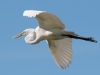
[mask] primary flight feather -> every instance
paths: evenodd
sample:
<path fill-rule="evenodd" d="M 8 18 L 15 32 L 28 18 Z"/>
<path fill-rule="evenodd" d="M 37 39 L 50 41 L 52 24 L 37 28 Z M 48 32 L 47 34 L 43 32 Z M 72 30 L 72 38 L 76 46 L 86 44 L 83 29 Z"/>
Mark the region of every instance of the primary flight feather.
<path fill-rule="evenodd" d="M 73 32 L 69 31 L 66 31 L 65 26 L 58 17 L 51 13 L 43 11 L 31 10 L 26 10 L 25 12 L 24 10 L 23 16 L 31 17 L 35 17 L 37 20 L 39 24 L 37 28 L 35 29 L 27 29 L 25 30 L 21 33 L 13 37 L 15 39 L 26 34 L 28 35 L 25 38 L 26 43 L 34 45 L 32 44 L 36 44 L 43 40 L 47 40 L 48 46 L 49 44 L 50 51 L 54 59 L 54 60 L 58 66 L 59 66 L 63 69 L 67 68 L 65 67 L 67 66 L 71 63 L 72 57 L 72 47 L 71 42 L 72 44 L 72 38 L 79 39 L 92 42 L 97 42 L 97 41 L 90 37 L 82 37 L 78 35 Z"/>

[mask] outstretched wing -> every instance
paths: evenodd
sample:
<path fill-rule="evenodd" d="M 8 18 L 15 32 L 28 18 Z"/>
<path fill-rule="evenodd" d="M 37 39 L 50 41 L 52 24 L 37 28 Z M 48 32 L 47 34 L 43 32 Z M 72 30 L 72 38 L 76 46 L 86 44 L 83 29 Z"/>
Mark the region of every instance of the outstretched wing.
<path fill-rule="evenodd" d="M 46 29 L 65 29 L 65 26 L 64 25 L 59 18 L 52 14 L 48 12 L 43 11 L 31 10 L 26 10 L 25 12 L 24 10 L 23 16 L 34 17 L 37 19 L 40 27 Z"/>
<path fill-rule="evenodd" d="M 72 56 L 72 49 L 71 45 L 72 39 L 70 38 L 64 38 L 66 39 L 56 40 L 47 40 L 48 42 L 51 53 L 57 65 L 61 67 L 63 69 L 65 69 L 67 65 L 68 66 L 71 62 Z"/>

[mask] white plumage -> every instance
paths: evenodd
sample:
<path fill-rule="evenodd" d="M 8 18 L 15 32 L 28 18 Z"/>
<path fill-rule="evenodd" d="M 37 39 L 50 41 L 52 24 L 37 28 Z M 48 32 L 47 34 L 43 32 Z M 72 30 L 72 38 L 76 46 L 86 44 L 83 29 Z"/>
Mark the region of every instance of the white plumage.
<path fill-rule="evenodd" d="M 24 10 L 23 16 L 31 17 L 35 17 L 38 21 L 40 27 L 47 29 L 65 29 L 65 26 L 64 25 L 59 18 L 52 14 L 44 11 L 40 11 L 30 10 L 26 10 L 25 12 Z"/>
<path fill-rule="evenodd" d="M 23 16 L 33 17 L 37 17 L 35 16 L 41 13 L 46 11 L 42 11 L 32 10 L 26 10 L 25 12 L 24 10 Z"/>
<path fill-rule="evenodd" d="M 26 10 L 25 12 L 24 10 L 23 16 L 31 17 L 35 17 L 37 20 L 39 24 L 39 26 L 35 29 L 27 29 L 25 30 L 21 33 L 15 36 L 14 39 L 15 39 L 23 35 L 27 34 L 27 36 L 25 38 L 26 43 L 31 44 L 36 44 L 43 40 L 47 40 L 50 50 L 51 53 L 57 65 L 64 69 L 71 63 L 72 55 L 72 48 L 71 46 L 72 38 L 80 39 L 88 41 L 97 42 L 90 38 L 77 37 L 79 36 L 73 32 L 70 32 L 65 30 L 65 26 L 58 17 L 48 12 L 43 11 L 31 10 Z"/>
<path fill-rule="evenodd" d="M 55 61 L 57 65 L 64 69 L 67 68 L 65 67 L 69 65 L 70 62 L 71 64 L 72 54 L 72 49 L 71 45 L 72 39 L 70 38 L 63 38 L 65 39 L 55 40 L 49 40 L 48 42 L 50 50 Z"/>

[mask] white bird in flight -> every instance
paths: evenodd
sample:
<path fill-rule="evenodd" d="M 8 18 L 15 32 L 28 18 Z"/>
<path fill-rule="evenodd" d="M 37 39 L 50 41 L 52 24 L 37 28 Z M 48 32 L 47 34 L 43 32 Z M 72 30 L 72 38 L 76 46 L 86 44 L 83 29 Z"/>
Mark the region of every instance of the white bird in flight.
<path fill-rule="evenodd" d="M 26 34 L 27 36 L 25 38 L 26 43 L 34 45 L 32 44 L 36 44 L 43 40 L 46 40 L 48 43 L 50 50 L 51 53 L 57 65 L 63 69 L 64 69 L 71 63 L 72 57 L 72 46 L 71 48 L 72 44 L 71 46 L 72 40 L 72 38 L 86 40 L 84 41 L 96 42 L 97 42 L 97 41 L 90 37 L 82 37 L 74 33 L 75 32 L 67 31 L 65 28 L 65 26 L 58 17 L 48 12 L 43 11 L 31 10 L 25 10 L 23 14 L 23 16 L 31 17 L 35 17 L 37 20 L 39 24 L 37 28 L 35 29 L 27 29 L 25 30 L 21 33 L 13 37 L 15 39 Z"/>

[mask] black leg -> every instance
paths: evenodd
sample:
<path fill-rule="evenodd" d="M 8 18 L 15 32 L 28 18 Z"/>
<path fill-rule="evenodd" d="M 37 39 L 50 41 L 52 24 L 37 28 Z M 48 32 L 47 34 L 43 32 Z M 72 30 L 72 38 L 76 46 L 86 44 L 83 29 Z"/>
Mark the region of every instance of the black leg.
<path fill-rule="evenodd" d="M 90 37 L 88 37 L 76 36 L 68 34 L 66 35 L 67 34 L 62 34 L 62 36 L 67 36 L 71 38 L 79 39 L 87 41 L 93 42 L 97 43 L 96 39 L 95 41 L 94 38 Z"/>

